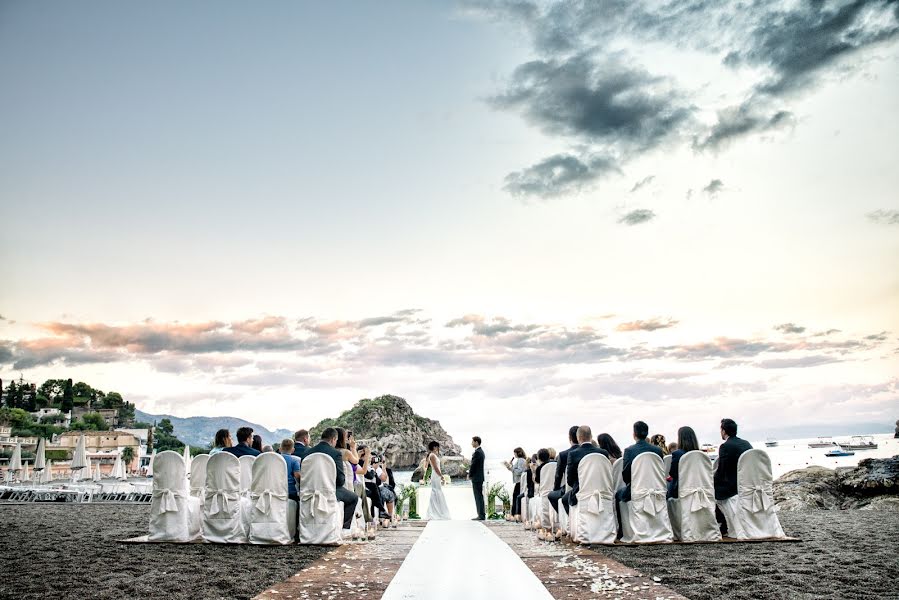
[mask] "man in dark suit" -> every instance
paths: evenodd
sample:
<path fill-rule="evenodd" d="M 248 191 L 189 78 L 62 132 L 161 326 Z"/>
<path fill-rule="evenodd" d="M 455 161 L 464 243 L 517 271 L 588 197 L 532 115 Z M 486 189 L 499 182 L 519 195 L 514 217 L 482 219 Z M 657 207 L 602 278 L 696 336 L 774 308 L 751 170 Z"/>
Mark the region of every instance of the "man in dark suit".
<path fill-rule="evenodd" d="M 344 512 L 343 529 L 351 529 L 352 521 L 359 497 L 353 492 L 345 489 L 345 478 L 342 453 L 335 448 L 338 435 L 336 429 L 329 427 L 322 432 L 321 440 L 318 444 L 307 449 L 304 458 L 309 458 L 312 454 L 321 453 L 330 456 L 334 461 L 336 469 L 336 495 L 338 500 L 344 504 Z"/>
<path fill-rule="evenodd" d="M 617 490 L 615 495 L 616 499 L 615 506 L 618 513 L 618 521 L 619 527 L 618 536 L 620 537 L 622 533 L 621 528 L 620 509 L 619 504 L 622 502 L 629 502 L 631 499 L 631 470 L 633 462 L 638 455 L 647 452 L 653 452 L 661 458 L 663 457 L 661 448 L 648 443 L 647 439 L 649 428 L 645 422 L 638 421 L 633 424 L 633 437 L 636 443 L 625 449 L 621 460 L 623 460 L 622 477 L 625 486 Z"/>
<path fill-rule="evenodd" d="M 253 429 L 249 427 L 242 427 L 237 430 L 236 434 L 238 443 L 235 445 L 230 447 L 224 448 L 224 452 L 228 452 L 238 457 L 246 455 L 258 456 L 261 452 L 251 447 L 251 445 L 253 434 Z"/>
<path fill-rule="evenodd" d="M 570 451 L 578 447 L 577 432 L 579 426 L 571 426 L 568 433 L 569 443 L 572 445 L 569 449 L 561 451 L 557 456 L 557 462 L 553 490 L 548 494 L 548 498 L 554 510 L 559 513 L 559 502 L 565 493 L 563 482 L 566 471 L 568 455 Z"/>
<path fill-rule="evenodd" d="M 562 497 L 562 503 L 567 513 L 570 512 L 570 506 L 577 505 L 577 495 L 579 488 L 578 466 L 583 458 L 591 454 L 601 454 L 609 458 L 608 452 L 591 443 L 592 437 L 592 432 L 589 426 L 584 425 L 579 427 L 576 431 L 576 437 L 579 445 L 569 450 L 566 462 L 566 481 L 569 488 L 568 492 Z"/>
<path fill-rule="evenodd" d="M 738 493 L 737 478 L 737 468 L 739 457 L 746 451 L 752 449 L 752 445 L 747 441 L 737 437 L 738 425 L 731 419 L 726 418 L 721 420 L 720 429 L 721 437 L 725 442 L 719 446 L 717 466 L 714 475 L 714 488 L 716 501 L 722 501 L 734 496 Z M 721 527 L 722 536 L 727 534 L 727 525 L 723 513 L 716 507 L 716 517 Z"/>
<path fill-rule="evenodd" d="M 302 459 L 308 450 L 309 444 L 309 432 L 303 428 L 295 432 L 294 437 L 295 446 L 292 455 Z"/>
<path fill-rule="evenodd" d="M 482 439 L 478 436 L 472 437 L 472 447 L 475 449 L 472 456 L 468 476 L 471 481 L 477 510 L 477 517 L 472 520 L 486 520 L 485 511 L 483 489 L 485 478 L 484 466 L 485 460 L 485 455 L 481 445 Z"/>

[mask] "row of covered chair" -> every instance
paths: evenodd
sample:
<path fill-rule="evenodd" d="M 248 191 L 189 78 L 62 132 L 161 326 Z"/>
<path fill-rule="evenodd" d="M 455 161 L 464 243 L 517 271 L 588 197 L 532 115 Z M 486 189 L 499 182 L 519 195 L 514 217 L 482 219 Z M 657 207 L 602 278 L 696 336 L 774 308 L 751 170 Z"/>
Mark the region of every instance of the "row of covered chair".
<path fill-rule="evenodd" d="M 184 460 L 177 452 L 167 451 L 158 454 L 154 460 L 154 478 L 148 539 L 152 541 L 188 542 L 201 539 L 209 543 L 291 544 L 296 537 L 297 510 L 299 510 L 299 538 L 301 543 L 318 544 L 337 543 L 340 539 L 342 516 L 335 494 L 336 469 L 333 459 L 325 454 L 312 454 L 303 460 L 303 475 L 299 488 L 300 506 L 288 497 L 287 474 L 285 459 L 278 453 L 265 453 L 244 462 L 231 454 L 199 455 L 192 460 L 189 481 Z M 248 485 L 242 485 L 243 472 L 249 472 Z"/>
<path fill-rule="evenodd" d="M 700 451 L 691 451 L 682 456 L 679 465 L 679 496 L 667 500 L 666 472 L 663 459 L 652 453 L 639 454 L 632 464 L 631 501 L 619 504 L 622 543 L 637 543 L 721 541 L 721 534 L 715 515 L 715 502 L 713 479 L 714 466 L 707 454 Z M 553 531 L 559 528 L 566 529 L 574 542 L 583 543 L 615 543 L 619 527 L 615 512 L 615 492 L 624 485 L 622 474 L 623 461 L 619 460 L 612 464 L 604 455 L 592 454 L 582 459 L 578 467 L 579 490 L 576 504 L 571 506 L 570 515 L 556 513 L 549 501 L 556 468 L 556 463 L 547 463 L 542 470 L 542 477 L 532 502 L 538 506 L 530 515 L 542 528 Z M 784 534 L 775 510 L 772 486 L 773 480 L 770 459 L 763 450 L 749 450 L 740 457 L 738 463 L 738 495 L 717 503 L 728 523 L 729 535 L 737 539 L 783 538 Z"/>

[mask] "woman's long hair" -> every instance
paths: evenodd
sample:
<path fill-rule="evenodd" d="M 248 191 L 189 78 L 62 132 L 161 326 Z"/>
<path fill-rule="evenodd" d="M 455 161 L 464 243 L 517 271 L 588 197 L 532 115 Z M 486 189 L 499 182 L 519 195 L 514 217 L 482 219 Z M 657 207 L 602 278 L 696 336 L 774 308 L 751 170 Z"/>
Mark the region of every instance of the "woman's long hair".
<path fill-rule="evenodd" d="M 347 448 L 347 441 L 346 430 L 340 427 L 336 427 L 337 435 L 337 440 L 335 446 L 336 449 L 343 450 Z"/>
<path fill-rule="evenodd" d="M 263 448 L 262 439 L 260 435 L 254 433 L 252 441 L 251 447 L 261 452 Z"/>
<path fill-rule="evenodd" d="M 522 448 L 518 447 L 514 449 L 514 455 L 518 458 L 526 458 L 526 454 Z"/>
<path fill-rule="evenodd" d="M 654 446 L 659 447 L 662 451 L 663 456 L 669 454 L 666 440 L 664 434 L 654 434 L 650 440 L 650 444 Z"/>
<path fill-rule="evenodd" d="M 618 459 L 622 457 L 622 451 L 610 434 L 606 433 L 602 433 L 597 438 L 597 443 L 599 447 L 607 451 L 612 459 Z"/>
<path fill-rule="evenodd" d="M 214 447 L 224 448 L 227 439 L 230 435 L 229 429 L 220 429 L 215 433 Z"/>
<path fill-rule="evenodd" d="M 693 429 L 688 426 L 683 426 L 678 429 L 678 449 L 687 452 L 700 449 L 697 437 Z"/>

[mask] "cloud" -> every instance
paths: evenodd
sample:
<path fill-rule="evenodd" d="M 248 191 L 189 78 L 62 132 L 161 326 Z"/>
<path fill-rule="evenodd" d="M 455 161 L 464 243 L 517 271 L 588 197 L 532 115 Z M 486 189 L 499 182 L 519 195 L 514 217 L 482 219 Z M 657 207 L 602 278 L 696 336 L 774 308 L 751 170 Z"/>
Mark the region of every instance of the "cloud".
<path fill-rule="evenodd" d="M 798 334 L 803 333 L 807 330 L 804 326 L 799 326 L 793 323 L 786 323 L 775 326 L 774 329 L 783 333 L 792 334 Z"/>
<path fill-rule="evenodd" d="M 795 125 L 795 117 L 792 112 L 785 110 L 767 110 L 762 106 L 750 101 L 746 101 L 738 106 L 727 107 L 717 112 L 717 122 L 706 132 L 694 138 L 693 147 L 697 150 L 716 150 L 725 146 L 734 140 L 748 135 L 789 128 Z"/>
<path fill-rule="evenodd" d="M 763 360 L 757 363 L 757 366 L 764 369 L 805 368 L 812 367 L 839 362 L 841 361 L 834 357 L 822 355 L 815 355 L 798 358 L 778 359 Z"/>
<path fill-rule="evenodd" d="M 714 197 L 718 195 L 724 188 L 723 182 L 719 179 L 712 179 L 701 191 L 709 196 Z"/>
<path fill-rule="evenodd" d="M 650 174 L 649 176 L 645 177 L 639 181 L 634 184 L 629 193 L 633 193 L 646 186 L 650 184 L 654 180 L 655 176 Z"/>
<path fill-rule="evenodd" d="M 899 210 L 888 210 L 880 209 L 875 211 L 874 211 L 867 214 L 868 219 L 874 223 L 888 225 L 899 225 Z"/>
<path fill-rule="evenodd" d="M 673 327 L 678 324 L 678 321 L 670 318 L 666 319 L 654 318 L 647 320 L 639 320 L 621 323 L 616 327 L 616 331 L 624 332 L 641 331 L 646 331 L 650 332 L 655 330 Z"/>
<path fill-rule="evenodd" d="M 652 210 L 646 209 L 636 209 L 623 216 L 618 220 L 618 223 L 625 224 L 631 226 L 648 222 L 655 218 L 656 214 Z"/>
<path fill-rule="evenodd" d="M 614 158 L 602 156 L 580 158 L 571 154 L 555 154 L 521 171 L 513 172 L 506 176 L 504 189 L 514 195 L 525 197 L 551 198 L 580 191 L 584 186 L 593 183 L 610 174 L 621 172 Z"/>

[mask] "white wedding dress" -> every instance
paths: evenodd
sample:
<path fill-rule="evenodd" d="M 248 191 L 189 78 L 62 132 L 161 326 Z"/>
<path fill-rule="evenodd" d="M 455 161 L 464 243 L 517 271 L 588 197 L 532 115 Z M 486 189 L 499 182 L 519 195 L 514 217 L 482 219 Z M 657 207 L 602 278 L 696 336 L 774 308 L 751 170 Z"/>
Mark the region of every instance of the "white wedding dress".
<path fill-rule="evenodd" d="M 436 470 L 440 468 L 440 458 L 435 456 L 437 469 L 433 469 L 430 481 L 430 499 L 426 517 L 429 520 L 450 520 L 451 517 L 443 491 L 443 482 L 441 477 L 436 474 Z"/>

